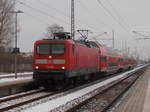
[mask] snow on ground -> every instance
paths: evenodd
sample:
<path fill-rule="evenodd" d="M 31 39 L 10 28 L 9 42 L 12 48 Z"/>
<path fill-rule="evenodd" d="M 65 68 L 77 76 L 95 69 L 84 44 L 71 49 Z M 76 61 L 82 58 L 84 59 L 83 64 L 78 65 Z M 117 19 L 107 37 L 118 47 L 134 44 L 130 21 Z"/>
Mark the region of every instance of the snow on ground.
<path fill-rule="evenodd" d="M 93 91 L 99 89 L 97 88 L 103 87 L 103 86 L 108 84 L 114 81 L 124 77 L 129 73 L 133 72 L 144 67 L 145 66 L 141 66 L 139 67 L 138 67 L 130 71 L 124 73 L 118 76 L 116 76 L 105 81 L 93 85 L 77 91 L 70 94 L 68 94 L 65 96 L 57 98 L 53 100 L 47 101 L 49 102 L 42 103 L 30 108 L 28 108 L 22 111 L 25 112 L 48 112 L 53 110 L 56 109 L 56 112 L 58 108 L 58 107 L 62 107 L 63 108 L 60 110 L 58 110 L 59 112 L 62 111 L 62 112 L 66 110 L 61 110 L 64 109 L 63 106 L 64 106 L 70 103 L 71 104 L 70 107 L 73 104 L 69 102 L 75 101 L 75 102 L 76 104 L 79 98 L 80 99 L 86 99 L 85 96 L 87 94 L 93 92 Z M 83 97 L 85 98 L 82 98 Z"/>
<path fill-rule="evenodd" d="M 0 78 L 6 76 L 15 76 L 15 73 L 0 73 Z M 23 73 L 18 73 L 16 74 L 20 76 L 21 75 L 26 75 L 31 74 L 32 76 L 33 72 L 21 72 Z"/>
<path fill-rule="evenodd" d="M 31 77 L 20 77 L 14 78 L 16 77 L 6 78 L 2 78 L 5 76 L 15 76 L 15 74 L 13 73 L 8 74 L 4 73 L 3 75 L 0 75 L 0 84 L 8 82 L 12 82 L 22 80 L 32 79 L 32 76 L 33 72 L 24 72 L 22 73 L 17 73 L 18 76 L 24 75 L 28 75 L 29 74 L 30 75 L 31 73 Z"/>
<path fill-rule="evenodd" d="M 0 79 L 0 84 L 9 82 L 13 82 L 17 81 L 24 80 L 32 79 L 32 75 L 31 77 L 19 77 L 15 79 L 16 78 L 8 78 Z"/>

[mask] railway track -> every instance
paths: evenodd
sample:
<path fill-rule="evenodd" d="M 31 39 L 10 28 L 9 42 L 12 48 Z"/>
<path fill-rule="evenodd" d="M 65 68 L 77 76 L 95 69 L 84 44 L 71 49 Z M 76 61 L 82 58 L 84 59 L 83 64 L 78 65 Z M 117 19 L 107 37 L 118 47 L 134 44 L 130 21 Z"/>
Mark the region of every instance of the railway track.
<path fill-rule="evenodd" d="M 21 93 L 14 95 L 4 97 L 0 98 L 0 104 L 7 101 L 13 100 L 18 98 L 23 97 L 37 93 L 41 92 L 42 91 L 44 90 L 32 90 L 30 91 Z"/>
<path fill-rule="evenodd" d="M 93 82 L 87 83 L 83 85 L 79 85 L 76 87 L 68 87 L 67 89 L 55 92 L 45 92 L 45 90 L 34 90 L 30 92 L 27 92 L 22 94 L 14 95 L 2 98 L 0 98 L 0 112 L 7 111 L 11 109 L 19 108 L 20 107 L 27 104 L 31 103 L 35 101 L 39 101 L 38 100 L 46 98 L 51 96 L 56 95 L 56 97 L 54 99 L 73 92 L 89 86 L 94 84 L 105 80 L 114 76 L 108 76 L 110 77 L 105 77 L 99 80 L 97 80 Z M 58 96 L 55 94 L 60 93 Z"/>
<path fill-rule="evenodd" d="M 52 92 L 44 91 L 45 90 L 34 91 L 23 94 L 12 96 L 13 97 L 0 98 L 0 112 L 6 111 L 10 110 L 10 109 L 15 111 L 15 110 L 17 107 L 19 111 L 23 109 L 31 107 L 40 103 L 43 102 L 49 101 L 55 99 L 59 97 L 62 97 L 66 95 L 74 92 L 87 87 L 94 84 L 102 82 L 108 79 L 114 77 L 112 76 L 107 76 L 109 77 L 105 77 L 99 80 L 75 87 L 70 87 L 64 90 Z M 73 112 L 71 111 L 78 112 L 84 112 L 84 110 L 87 110 L 93 108 L 93 106 L 95 107 L 99 107 L 102 111 L 98 111 L 98 112 L 102 112 L 104 111 L 102 110 L 107 110 L 113 103 L 116 99 L 122 95 L 134 82 L 133 83 L 133 79 L 135 80 L 142 74 L 144 70 L 141 70 L 134 73 L 136 75 L 127 75 L 129 76 L 125 79 L 122 79 L 122 80 L 112 85 L 108 88 L 103 89 L 100 93 L 95 96 L 84 101 L 73 107 L 68 109 L 67 112 Z M 94 105 L 91 107 L 91 102 L 96 102 L 94 101 L 99 101 L 101 102 L 96 105 Z M 112 92 L 118 90 L 115 88 L 123 88 L 123 90 L 119 89 L 121 91 L 117 91 L 117 93 L 112 94 Z M 128 85 L 126 89 L 126 86 L 129 82 L 131 85 Z M 112 97 L 109 96 L 113 96 L 113 100 Z M 112 95 L 110 95 L 111 92 Z M 32 104 L 32 105 L 29 104 L 33 103 Z M 87 107 L 89 108 L 84 108 Z M 117 75 L 119 75 L 118 73 Z M 130 82 L 131 80 L 131 84 Z"/>
<path fill-rule="evenodd" d="M 115 102 L 116 101 L 133 85 L 136 81 L 144 72 L 145 68 L 140 70 L 139 70 L 134 73 L 133 73 L 129 75 L 124 79 L 123 79 L 118 82 L 111 85 L 110 87 L 106 88 L 94 96 L 74 106 L 66 111 L 67 112 L 106 112 Z"/>
<path fill-rule="evenodd" d="M 38 90 L 36 91 L 28 92 L 24 94 L 16 95 L 11 97 L 1 98 L 0 101 L 0 112 L 7 111 L 11 109 L 13 109 L 27 104 L 41 99 L 57 94 L 59 92 L 45 92 L 45 90 Z"/>

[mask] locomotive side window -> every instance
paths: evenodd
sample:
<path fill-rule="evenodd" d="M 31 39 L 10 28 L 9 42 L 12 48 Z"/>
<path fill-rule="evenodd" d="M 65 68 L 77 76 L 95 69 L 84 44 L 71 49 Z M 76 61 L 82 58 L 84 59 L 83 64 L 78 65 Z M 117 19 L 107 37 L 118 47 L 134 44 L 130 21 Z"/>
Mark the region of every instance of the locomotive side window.
<path fill-rule="evenodd" d="M 57 44 L 59 43 L 53 44 L 55 43 L 51 44 L 38 44 L 37 47 L 37 54 L 64 54 L 65 52 L 65 45 L 63 44 L 59 44 L 61 43 Z"/>

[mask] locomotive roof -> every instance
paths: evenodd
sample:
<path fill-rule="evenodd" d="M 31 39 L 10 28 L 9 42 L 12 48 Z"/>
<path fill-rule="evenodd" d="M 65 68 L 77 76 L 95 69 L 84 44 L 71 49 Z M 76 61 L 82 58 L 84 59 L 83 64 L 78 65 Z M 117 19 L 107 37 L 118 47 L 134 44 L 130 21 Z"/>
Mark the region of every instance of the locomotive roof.
<path fill-rule="evenodd" d="M 109 47 L 103 46 L 99 46 L 101 51 L 101 54 L 107 56 L 116 56 L 114 57 L 118 56 L 116 57 L 120 56 L 121 58 L 121 54 L 119 54 L 119 52 L 122 53 L 121 52 L 115 49 Z M 123 55 L 122 54 L 122 56 L 123 56 Z"/>
<path fill-rule="evenodd" d="M 105 56 L 113 56 L 123 58 L 128 58 L 130 57 L 126 54 L 118 50 L 104 46 L 101 45 L 96 43 L 97 42 L 91 41 L 83 41 L 79 40 L 81 41 L 77 40 L 68 39 L 66 40 L 67 39 L 64 40 L 60 39 L 62 40 L 58 39 L 45 39 L 43 40 L 38 40 L 34 43 L 38 43 L 36 44 L 41 43 L 47 43 L 52 42 L 56 43 L 54 42 L 59 43 L 64 43 L 65 42 L 73 44 L 76 43 L 80 45 L 83 45 L 89 47 L 97 47 L 97 45 L 100 49 L 101 54 Z"/>
<path fill-rule="evenodd" d="M 68 32 L 58 32 L 53 34 L 54 36 L 53 40 L 54 39 L 57 37 L 57 39 L 71 39 L 71 34 Z"/>
<path fill-rule="evenodd" d="M 51 42 L 58 43 L 66 43 L 64 42 L 74 43 L 74 41 L 72 40 L 65 40 L 53 39 L 44 39 L 42 40 L 38 40 L 34 43 L 47 43 Z"/>

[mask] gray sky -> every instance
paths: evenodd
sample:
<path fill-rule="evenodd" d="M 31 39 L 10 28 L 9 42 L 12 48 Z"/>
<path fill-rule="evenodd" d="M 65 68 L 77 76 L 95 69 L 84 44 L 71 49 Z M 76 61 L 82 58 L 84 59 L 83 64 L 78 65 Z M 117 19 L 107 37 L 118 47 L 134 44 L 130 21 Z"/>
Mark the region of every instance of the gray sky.
<path fill-rule="evenodd" d="M 150 13 L 149 14 L 150 6 L 150 0 L 100 0 L 104 7 L 100 5 L 97 0 L 75 0 L 76 27 L 80 29 L 88 29 L 94 33 L 90 35 L 92 36 L 97 35 L 103 32 L 108 32 L 108 34 L 100 37 L 103 38 L 111 38 L 112 34 L 111 33 L 113 28 L 115 31 L 115 48 L 119 49 L 123 49 L 125 45 L 125 39 L 127 42 L 127 46 L 130 47 L 130 51 L 134 52 L 137 48 L 138 53 L 140 53 L 141 57 L 146 57 L 150 56 L 150 40 L 135 40 L 135 38 L 143 38 L 140 36 L 132 33 L 132 31 L 138 31 L 145 35 L 150 35 Z M 28 52 L 33 50 L 33 45 L 34 41 L 43 38 L 47 26 L 55 23 L 60 25 L 64 27 L 66 31 L 70 31 L 70 0 L 19 0 L 26 4 L 25 5 L 17 4 L 17 9 L 22 10 L 25 14 L 19 14 L 19 26 L 21 30 L 19 34 L 19 38 L 18 45 L 21 49 L 22 52 Z M 112 42 L 107 40 L 103 41 L 105 40 L 99 42 L 108 46 L 112 46 Z M 148 30 L 149 32 L 144 32 Z"/>

